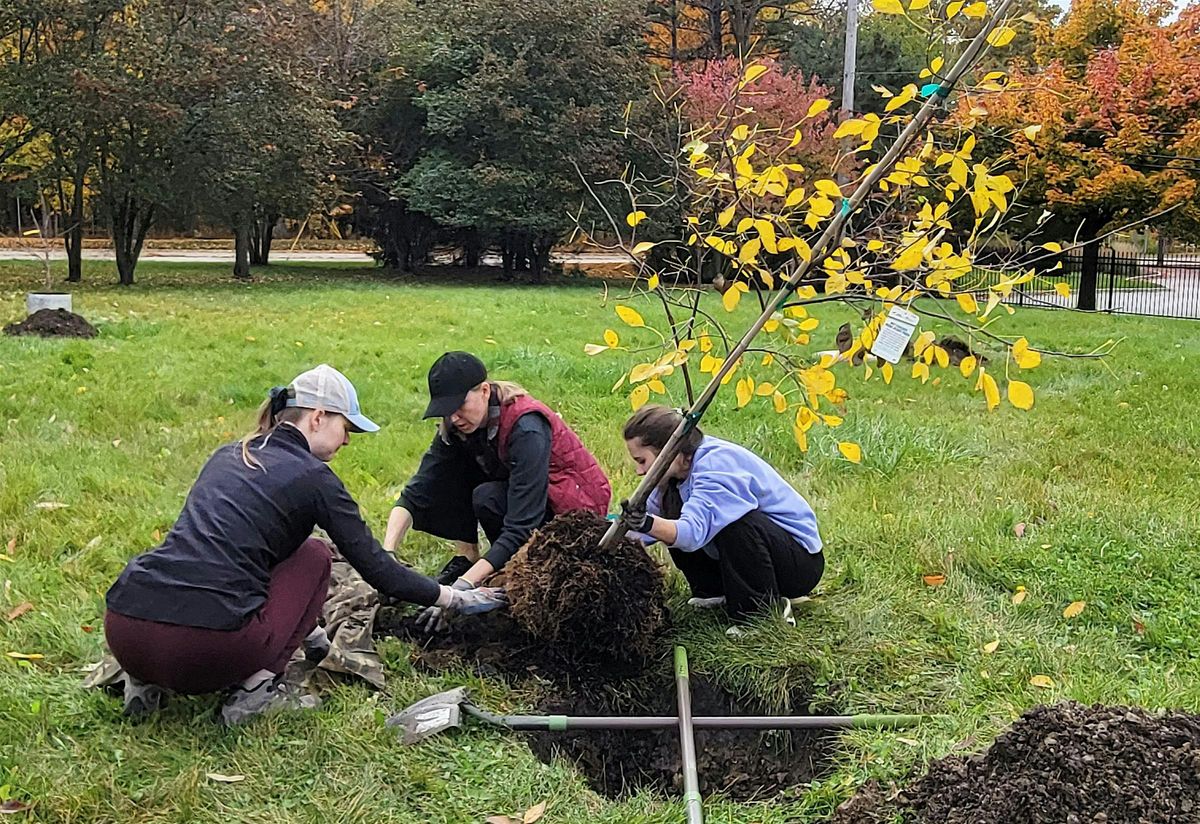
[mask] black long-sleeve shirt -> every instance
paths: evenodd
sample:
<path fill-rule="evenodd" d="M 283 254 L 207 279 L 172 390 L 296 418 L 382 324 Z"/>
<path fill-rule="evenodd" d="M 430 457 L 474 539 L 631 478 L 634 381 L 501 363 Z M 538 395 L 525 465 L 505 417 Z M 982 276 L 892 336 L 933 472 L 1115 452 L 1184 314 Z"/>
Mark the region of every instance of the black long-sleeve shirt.
<path fill-rule="evenodd" d="M 507 490 L 503 526 L 484 557 L 497 570 L 501 569 L 546 519 L 548 503 L 551 426 L 540 413 L 530 412 L 519 417 L 510 431 L 505 462 L 499 460 L 495 428 L 485 426 L 465 439 L 453 434 L 444 439 L 440 430 L 396 503 L 411 512 L 418 528 L 426 521 L 425 513 L 437 507 L 442 510 L 440 520 L 462 521 L 461 541 L 476 530 L 474 514 L 469 511 L 462 512 L 458 518 L 446 511 L 457 500 L 471 501 L 471 497 L 448 494 L 453 489 L 470 488 L 488 480 L 505 481 Z"/>
<path fill-rule="evenodd" d="M 240 628 L 266 601 L 271 569 L 292 554 L 318 525 L 325 530 L 349 563 L 375 588 L 394 598 L 424 605 L 433 605 L 439 594 L 438 583 L 396 562 L 373 537 L 354 500 L 331 468 L 311 453 L 303 433 L 286 424 L 251 443 L 251 454 L 264 468 L 250 468 L 243 462 L 240 442 L 221 447 L 210 457 L 189 493 L 180 516 L 160 547 L 133 558 L 107 593 L 107 605 L 113 611 L 133 618 L 226 631 Z"/>

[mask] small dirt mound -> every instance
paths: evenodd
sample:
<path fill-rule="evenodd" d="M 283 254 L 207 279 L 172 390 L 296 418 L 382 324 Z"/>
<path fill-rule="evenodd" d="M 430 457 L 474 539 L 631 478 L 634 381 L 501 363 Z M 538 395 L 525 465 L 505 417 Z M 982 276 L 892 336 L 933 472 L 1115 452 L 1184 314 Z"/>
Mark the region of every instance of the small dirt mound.
<path fill-rule="evenodd" d="M 706 795 L 720 793 L 737 802 L 770 799 L 785 791 L 802 793 L 804 784 L 828 772 L 834 737 L 826 731 L 695 730 L 700 790 Z M 596 730 L 576 733 L 526 733 L 530 749 L 546 764 L 557 756 L 572 761 L 595 790 L 613 799 L 644 788 L 679 795 L 682 787 L 679 733 L 675 728 L 649 731 Z M 548 695 L 538 702 L 538 711 L 547 714 L 595 715 L 675 715 L 677 710 L 673 678 L 656 675 L 606 688 L 563 695 Z M 768 708 L 740 700 L 701 679 L 692 678 L 692 707 L 694 716 L 770 714 Z"/>
<path fill-rule="evenodd" d="M 877 785 L 869 785 L 839 809 L 834 824 L 881 824 L 894 821 L 900 812 L 919 824 L 1021 824 L 1025 822 L 1059 822 L 1063 824 L 1170 824 L 1200 821 L 1200 717 L 1176 712 L 1158 715 L 1137 708 L 1094 706 L 1065 702 L 1028 711 L 984 753 L 969 757 L 951 756 L 931 763 L 928 774 L 896 793 L 887 793 Z"/>
<path fill-rule="evenodd" d="M 7 325 L 4 329 L 6 335 L 34 335 L 44 337 L 65 337 L 92 338 L 97 336 L 98 330 L 81 316 L 63 309 L 40 309 L 20 322 Z"/>
<path fill-rule="evenodd" d="M 512 616 L 531 637 L 564 657 L 586 665 L 622 664 L 651 657 L 661 645 L 661 636 L 668 622 L 663 571 L 639 542 L 624 537 L 608 550 L 601 550 L 599 543 L 609 523 L 597 515 L 583 511 L 566 512 L 535 532 L 504 569 Z"/>

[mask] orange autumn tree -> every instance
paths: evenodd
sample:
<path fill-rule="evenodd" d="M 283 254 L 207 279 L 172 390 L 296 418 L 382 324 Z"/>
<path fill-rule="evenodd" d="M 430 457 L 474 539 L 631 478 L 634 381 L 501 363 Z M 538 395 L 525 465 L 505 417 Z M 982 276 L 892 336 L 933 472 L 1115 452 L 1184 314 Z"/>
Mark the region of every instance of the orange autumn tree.
<path fill-rule="evenodd" d="M 899 357 L 893 344 L 888 361 L 878 357 L 899 320 L 917 316 L 910 349 L 913 362 L 904 380 L 940 383 L 939 369 L 979 391 L 986 409 L 998 409 L 1003 394 L 1018 410 L 1032 409 L 1035 393 L 1022 374 L 1038 366 L 1043 355 L 1023 336 L 999 335 L 990 328 L 1000 314 L 1015 312 L 1005 301 L 1017 287 L 1040 278 L 1032 271 L 990 272 L 975 263 L 980 247 L 1013 205 L 1015 187 L 1006 158 L 984 154 L 971 130 L 960 123 L 931 121 L 924 102 L 976 98 L 999 90 L 999 73 L 968 71 L 954 83 L 950 74 L 961 50 L 978 48 L 947 37 L 945 49 L 911 82 L 888 94 L 884 113 L 843 120 L 831 137 L 842 145 L 829 168 L 809 168 L 788 160 L 788 153 L 832 104 L 826 97 L 813 101 L 795 123 L 765 125 L 753 106 L 754 90 L 771 69 L 748 61 L 724 106 L 661 153 L 675 161 L 663 174 L 644 176 L 634 169 L 615 182 L 629 202 L 627 214 L 608 214 L 611 229 L 638 268 L 629 295 L 614 308 L 626 331 L 610 328 L 584 351 L 593 356 L 619 355 L 624 365 L 613 391 L 627 390 L 634 410 L 658 395 L 706 405 L 713 393 L 696 393 L 700 380 L 732 382 L 737 408 L 760 402 L 788 420 L 798 446 L 807 451 L 811 428 L 842 424 L 851 375 L 892 385 Z M 983 1 L 933 9 L 926 0 L 876 0 L 876 12 L 903 15 L 930 32 L 946 32 L 959 14 L 981 19 L 989 11 Z M 836 352 L 823 352 L 813 336 L 823 322 L 816 305 L 836 302 L 855 307 L 866 321 Z M 934 318 L 956 325 L 973 345 L 984 338 L 1005 350 L 986 365 L 972 352 L 955 359 L 929 326 Z M 761 334 L 736 358 L 747 315 L 730 316 L 751 302 L 760 316 Z M 1019 20 L 1003 19 L 988 27 L 987 48 L 1002 48 L 1014 38 Z M 851 462 L 862 458 L 860 445 L 841 441 L 838 449 Z M 881 166 L 880 155 L 902 135 L 906 138 L 885 156 L 895 161 Z M 712 279 L 721 287 L 719 305 L 704 284 Z M 665 95 L 659 99 L 665 109 L 680 106 L 677 97 Z M 957 234 L 951 221 L 961 216 L 969 231 Z M 834 169 L 856 169 L 839 183 Z M 1045 288 L 1066 288 L 1047 280 Z"/>
<path fill-rule="evenodd" d="M 1032 199 L 1043 199 L 1048 213 L 1042 235 L 1083 247 L 1079 309 L 1096 308 L 1098 237 L 1115 226 L 1163 214 L 1161 222 L 1179 234 L 1195 234 L 1200 221 L 1200 5 L 1185 9 L 1173 24 L 1161 23 L 1170 6 L 1158 3 L 1145 7 L 1131 0 L 1076 0 L 1062 26 L 1048 34 L 1038 51 L 1046 66 L 1039 72 L 1014 71 L 1003 92 L 988 100 L 978 118 L 962 112 L 964 127 L 986 129 L 997 141 L 1008 144 L 1021 182 Z"/>

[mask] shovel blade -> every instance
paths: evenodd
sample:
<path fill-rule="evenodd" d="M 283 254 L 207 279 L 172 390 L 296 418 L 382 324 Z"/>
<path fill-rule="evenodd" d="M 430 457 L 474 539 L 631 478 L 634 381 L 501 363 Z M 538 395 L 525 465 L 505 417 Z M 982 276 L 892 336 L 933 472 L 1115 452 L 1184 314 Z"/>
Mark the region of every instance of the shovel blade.
<path fill-rule="evenodd" d="M 399 728 L 401 742 L 406 745 L 414 744 L 450 728 L 459 726 L 461 722 L 461 706 L 467 699 L 466 688 L 459 687 L 430 696 L 417 702 L 387 719 L 386 726 Z"/>

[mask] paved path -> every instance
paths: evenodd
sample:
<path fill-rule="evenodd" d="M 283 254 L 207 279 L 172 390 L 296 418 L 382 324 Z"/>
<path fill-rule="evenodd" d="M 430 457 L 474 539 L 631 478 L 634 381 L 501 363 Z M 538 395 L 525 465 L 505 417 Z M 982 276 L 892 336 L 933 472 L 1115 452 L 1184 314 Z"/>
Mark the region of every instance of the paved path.
<path fill-rule="evenodd" d="M 232 249 L 190 250 L 144 249 L 138 262 L 193 263 L 233 263 L 234 253 Z M 365 252 L 342 250 L 329 250 L 323 251 L 272 249 L 270 258 L 272 262 L 373 263 L 374 259 Z M 553 261 L 564 264 L 608 264 L 629 262 L 628 256 L 604 252 L 556 252 L 551 255 Z M 42 260 L 42 254 L 34 250 L 12 249 L 0 249 L 0 260 Z M 114 251 L 107 249 L 83 249 L 84 260 L 111 261 L 115 259 Z M 486 266 L 501 266 L 501 258 L 497 255 L 483 255 L 480 263 Z M 448 264 L 452 259 L 451 253 L 434 254 L 434 261 Z M 66 259 L 65 252 L 60 248 L 51 252 L 51 259 L 57 261 Z"/>

